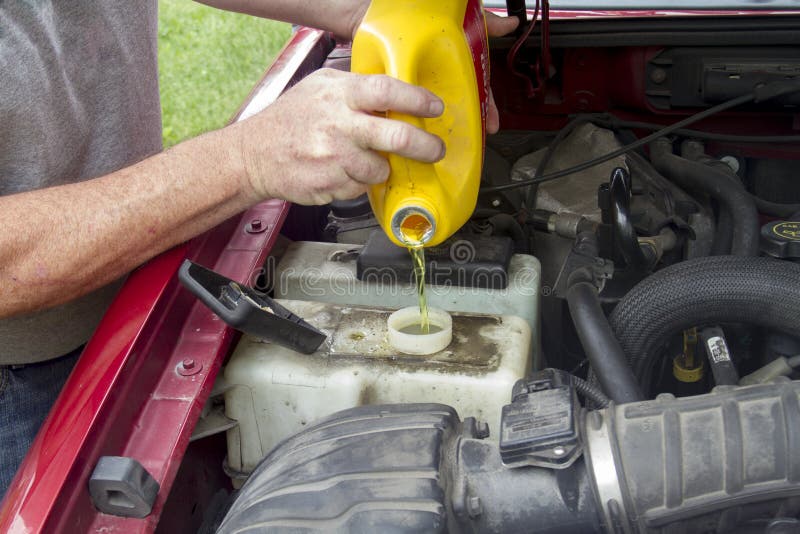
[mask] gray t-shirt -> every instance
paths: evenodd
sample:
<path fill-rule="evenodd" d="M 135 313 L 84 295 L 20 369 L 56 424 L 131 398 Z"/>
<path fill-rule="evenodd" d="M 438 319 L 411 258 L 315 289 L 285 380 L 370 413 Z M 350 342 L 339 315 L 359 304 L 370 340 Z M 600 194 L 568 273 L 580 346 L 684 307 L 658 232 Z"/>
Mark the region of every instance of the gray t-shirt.
<path fill-rule="evenodd" d="M 157 73 L 157 0 L 0 0 L 0 196 L 95 178 L 138 161 L 161 150 L 161 122 Z M 113 285 L 73 302 L 44 311 L 0 321 L 0 364 L 30 363 L 54 358 L 73 350 L 88 340 L 119 285 Z M 53 222 L 40 220 L 44 232 Z M 0 285 L 4 275 L 0 265 Z"/>

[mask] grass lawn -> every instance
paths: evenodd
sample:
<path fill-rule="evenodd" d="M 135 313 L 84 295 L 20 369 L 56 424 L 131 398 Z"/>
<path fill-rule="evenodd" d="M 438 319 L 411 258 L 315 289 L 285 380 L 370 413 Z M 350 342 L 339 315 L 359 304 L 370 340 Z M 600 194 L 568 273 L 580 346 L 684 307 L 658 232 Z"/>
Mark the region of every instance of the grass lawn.
<path fill-rule="evenodd" d="M 163 135 L 165 147 L 201 133 L 224 125 L 239 106 L 290 35 L 291 27 L 285 24 L 217 10 L 189 0 L 159 0 L 159 68 L 161 100 L 163 115 Z"/>

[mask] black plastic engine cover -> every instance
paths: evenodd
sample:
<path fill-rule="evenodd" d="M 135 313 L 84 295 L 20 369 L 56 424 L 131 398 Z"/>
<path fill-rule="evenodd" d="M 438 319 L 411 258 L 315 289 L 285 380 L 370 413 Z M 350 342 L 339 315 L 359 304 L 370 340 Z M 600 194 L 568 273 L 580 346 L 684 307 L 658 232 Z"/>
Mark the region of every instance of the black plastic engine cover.
<path fill-rule="evenodd" d="M 505 289 L 508 284 L 508 271 L 511 258 L 514 252 L 514 245 L 512 239 L 505 237 L 465 236 L 457 234 L 437 247 L 425 247 L 426 271 L 426 282 L 431 284 L 490 289 Z M 402 284 L 413 283 L 413 265 L 409 252 L 405 248 L 394 245 L 382 231 L 376 231 L 371 236 L 357 259 L 357 278 L 362 281 L 375 280 L 386 281 L 387 278 Z"/>

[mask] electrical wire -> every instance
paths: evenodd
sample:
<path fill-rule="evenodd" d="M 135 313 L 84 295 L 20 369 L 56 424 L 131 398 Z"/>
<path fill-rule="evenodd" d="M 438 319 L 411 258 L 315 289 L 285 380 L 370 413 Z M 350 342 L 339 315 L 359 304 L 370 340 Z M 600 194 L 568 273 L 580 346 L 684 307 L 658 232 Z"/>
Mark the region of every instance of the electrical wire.
<path fill-rule="evenodd" d="M 540 6 L 539 0 L 536 0 L 535 8 L 531 22 L 522 34 L 515 42 L 508 54 L 506 60 L 507 67 L 513 75 L 523 80 L 526 87 L 526 94 L 530 97 L 536 92 L 529 76 L 519 71 L 515 66 L 516 58 L 519 51 L 528 39 L 536 25 L 539 14 Z"/>
<path fill-rule="evenodd" d="M 704 140 L 723 142 L 744 143 L 795 143 L 800 142 L 800 135 L 774 136 L 753 136 L 724 134 L 688 129 L 680 129 L 673 132 L 678 135 Z M 620 119 L 608 114 L 600 115 L 581 115 L 588 116 L 590 121 L 597 124 L 613 128 L 624 128 L 650 130 L 657 131 L 665 127 L 664 125 L 637 121 L 631 121 Z"/>
<path fill-rule="evenodd" d="M 655 132 L 619 149 L 577 165 L 563 170 L 526 180 L 519 181 L 512 183 L 481 188 L 480 193 L 490 193 L 520 188 L 542 183 L 553 180 L 579 172 L 613 159 L 626 153 L 644 146 L 655 140 L 673 133 L 689 125 L 726 110 L 751 102 L 762 102 L 770 99 L 800 91 L 800 84 L 796 83 L 776 82 L 761 87 L 748 94 L 737 97 L 702 111 Z"/>

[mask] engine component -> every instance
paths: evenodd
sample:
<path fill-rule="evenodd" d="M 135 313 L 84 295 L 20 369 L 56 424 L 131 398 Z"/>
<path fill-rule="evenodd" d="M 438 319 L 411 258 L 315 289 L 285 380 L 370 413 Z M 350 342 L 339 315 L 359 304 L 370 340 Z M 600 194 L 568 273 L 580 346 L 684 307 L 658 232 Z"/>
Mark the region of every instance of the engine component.
<path fill-rule="evenodd" d="M 327 240 L 332 242 L 364 244 L 372 233 L 381 228 L 372 211 L 366 193 L 354 199 L 346 200 L 335 200 L 330 203 L 330 211 L 324 233 Z"/>
<path fill-rule="evenodd" d="M 761 250 L 766 254 L 775 258 L 788 259 L 797 261 L 800 260 L 800 221 L 791 220 L 793 221 L 780 220 L 768 223 L 763 226 L 761 230 Z"/>
<path fill-rule="evenodd" d="M 617 403 L 626 403 L 640 400 L 644 397 L 621 346 L 615 337 L 600 305 L 598 292 L 601 279 L 597 272 L 597 243 L 594 234 L 581 233 L 575 241 L 574 251 L 586 260 L 584 265 L 577 264 L 569 276 L 567 284 L 567 299 L 569 310 L 582 345 L 586 353 L 593 372 L 597 378 L 605 394 Z"/>
<path fill-rule="evenodd" d="M 691 533 L 727 531 L 750 520 L 759 520 L 762 529 L 775 517 L 793 517 L 800 513 L 800 439 L 800 382 L 786 382 L 747 388 L 721 389 L 713 394 L 677 399 L 667 394 L 655 400 L 588 414 L 584 427 L 588 461 L 607 528 L 613 532 L 680 532 Z"/>
<path fill-rule="evenodd" d="M 694 259 L 679 263 L 658 271 L 635 286 L 617 305 L 610 317 L 610 324 L 645 392 L 649 391 L 652 372 L 657 359 L 661 356 L 663 347 L 672 336 L 688 328 L 701 324 L 743 323 L 775 329 L 795 336 L 800 328 L 800 265 L 768 258 L 749 258 L 729 256 L 720 256 Z"/>
<path fill-rule="evenodd" d="M 597 166 L 584 172 L 555 181 L 540 184 L 537 191 L 536 205 L 528 210 L 541 209 L 558 213 L 564 211 L 581 214 L 588 219 L 599 223 L 602 217 L 596 203 L 596 194 L 599 186 L 606 182 L 614 169 L 620 167 L 626 168 L 625 156 L 620 156 L 609 162 Z M 590 157 L 605 154 L 621 147 L 613 132 L 588 123 L 580 125 L 555 148 L 547 167 L 551 171 L 559 171 L 584 161 Z M 548 149 L 543 149 L 518 159 L 512 169 L 512 181 L 518 181 L 536 178 L 535 173 L 540 161 L 547 153 Z"/>
<path fill-rule="evenodd" d="M 713 376 L 716 385 L 737 385 L 739 382 L 739 376 L 731 356 L 731 352 L 729 348 L 722 328 L 716 326 L 704 328 L 699 334 L 702 343 L 708 359 Z"/>
<path fill-rule="evenodd" d="M 661 137 L 651 144 L 651 160 L 656 169 L 660 171 L 686 189 L 699 189 L 719 202 L 722 209 L 727 211 L 732 229 L 732 255 L 755 256 L 758 252 L 758 214 L 753 200 L 744 189 L 740 182 L 732 180 L 726 173 L 716 168 L 683 158 L 672 153 L 672 142 Z M 721 230 L 728 231 L 724 225 Z"/>
<path fill-rule="evenodd" d="M 670 109 L 676 107 L 699 107 L 720 102 L 746 94 L 755 87 L 785 80 L 800 73 L 800 49 L 784 47 L 722 48 L 707 47 L 703 48 L 670 48 L 659 53 L 649 61 L 647 69 L 647 93 L 649 102 L 659 109 Z M 800 103 L 800 97 L 796 95 L 776 99 L 774 105 L 780 106 L 792 103 Z"/>
<path fill-rule="evenodd" d="M 531 379 L 517 382 L 512 392 L 512 403 L 503 407 L 500 430 L 500 454 L 504 464 L 511 467 L 536 466 L 563 469 L 573 464 L 583 450 L 578 433 L 579 402 L 569 374 L 555 369 L 546 369 L 534 375 Z"/>
<path fill-rule="evenodd" d="M 771 381 L 779 377 L 788 376 L 800 367 L 800 355 L 789 358 L 783 357 L 778 357 L 771 362 L 752 373 L 740 379 L 740 385 L 748 385 L 763 384 Z"/>
<path fill-rule="evenodd" d="M 795 518 L 800 512 L 800 382 L 785 381 L 764 386 L 722 389 L 712 394 L 682 399 L 665 396 L 655 400 L 589 412 L 579 425 L 586 451 L 570 468 L 558 470 L 539 467 L 510 468 L 501 464 L 497 442 L 479 439 L 474 419 L 461 422 L 451 407 L 427 404 L 370 406 L 340 412 L 282 443 L 257 467 L 231 507 L 218 532 L 375 532 L 518 532 L 699 533 L 729 531 L 738 527 L 764 530 L 779 523 L 797 526 Z"/>
<path fill-rule="evenodd" d="M 426 267 L 425 274 L 426 282 L 438 285 L 449 285 L 461 287 L 473 287 L 489 289 L 502 289 L 508 286 L 508 269 L 514 250 L 512 239 L 505 237 L 481 237 L 458 234 L 438 246 L 426 247 L 425 252 Z M 402 283 L 412 283 L 414 279 L 414 266 L 407 247 L 400 247 L 391 242 L 383 232 L 374 232 L 359 254 L 356 262 L 358 279 L 362 281 L 370 279 L 387 277 Z"/>
<path fill-rule="evenodd" d="M 388 272 L 376 271 L 364 281 L 358 279 L 356 262 L 362 247 L 355 245 L 308 242 L 296 242 L 289 246 L 276 268 L 274 293 L 277 298 L 326 302 L 347 306 L 392 306 L 397 308 L 418 305 L 417 287 L 408 279 L 402 281 Z M 475 284 L 471 287 L 458 287 L 451 284 L 438 285 L 436 280 L 425 288 L 429 305 L 451 312 L 473 312 L 497 315 L 514 315 L 525 319 L 534 335 L 535 342 L 532 360 L 535 369 L 540 369 L 541 357 L 538 350 L 539 328 L 539 299 L 541 275 L 539 260 L 530 255 L 513 255 L 508 265 L 508 285 L 503 289 L 482 289 L 477 286 L 489 284 Z M 466 262 L 477 253 L 472 243 L 456 241 L 451 246 L 449 252 L 451 258 Z M 479 277 L 487 274 L 475 273 Z"/>
<path fill-rule="evenodd" d="M 243 336 L 224 370 L 226 417 L 238 421 L 239 426 L 228 431 L 228 467 L 235 480 L 247 475 L 270 449 L 308 424 L 342 409 L 363 405 L 396 402 L 442 402 L 487 421 L 493 436 L 498 436 L 501 411 L 514 384 L 530 372 L 531 330 L 522 318 L 506 315 L 452 314 L 452 342 L 443 350 L 425 356 L 401 354 L 389 344 L 387 322 L 392 310 L 340 306 L 324 303 L 297 301 L 278 301 L 329 335 L 329 342 L 313 355 L 304 355 L 278 345 Z"/>
<path fill-rule="evenodd" d="M 704 362 L 696 352 L 698 340 L 697 328 L 689 328 L 683 332 L 683 351 L 673 359 L 673 376 L 680 382 L 688 384 L 692 384 L 700 382 L 703 378 L 705 369 Z"/>
<path fill-rule="evenodd" d="M 631 217 L 630 205 L 632 194 L 632 188 L 631 177 L 624 168 L 615 168 L 612 172 L 608 184 L 601 185 L 600 199 L 607 196 L 603 193 L 607 192 L 608 205 L 611 216 L 611 220 L 613 227 L 613 241 L 616 249 L 620 252 L 626 263 L 630 268 L 642 270 L 650 270 L 657 258 L 650 248 L 651 256 L 647 256 L 640 246 L 638 238 Z"/>

